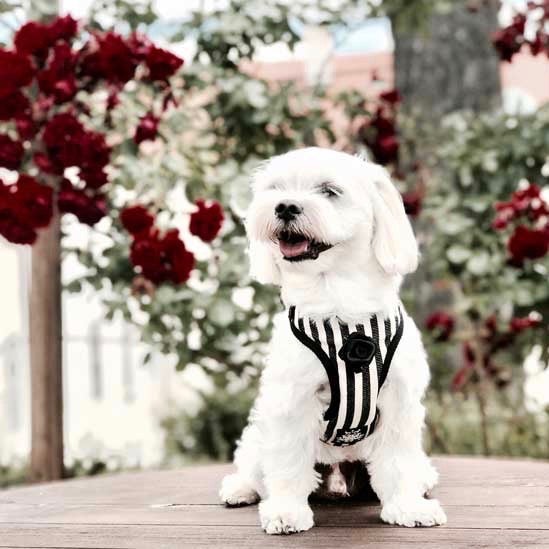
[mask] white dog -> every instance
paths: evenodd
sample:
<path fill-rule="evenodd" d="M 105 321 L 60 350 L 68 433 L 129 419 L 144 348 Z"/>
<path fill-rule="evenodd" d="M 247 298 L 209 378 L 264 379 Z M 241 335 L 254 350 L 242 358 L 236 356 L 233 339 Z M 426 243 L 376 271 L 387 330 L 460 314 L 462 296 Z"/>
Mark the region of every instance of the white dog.
<path fill-rule="evenodd" d="M 262 500 L 259 507 L 261 525 L 268 534 L 299 532 L 313 527 L 313 514 L 307 499 L 320 482 L 315 463 L 336 465 L 341 462 L 358 460 L 366 464 L 372 487 L 381 501 L 381 520 L 405 526 L 432 526 L 447 522 L 439 501 L 423 497 L 436 484 L 438 476 L 422 448 L 421 438 L 425 411 L 421 400 L 429 380 L 428 364 L 419 333 L 412 319 L 406 314 L 397 296 L 403 275 L 417 269 L 418 248 L 400 196 L 384 169 L 355 156 L 318 148 L 307 148 L 273 158 L 257 173 L 254 182 L 254 196 L 247 220 L 252 274 L 261 282 L 279 285 L 286 312 L 275 319 L 275 328 L 258 396 L 235 455 L 236 473 L 224 478 L 220 498 L 229 505 L 250 504 Z"/>

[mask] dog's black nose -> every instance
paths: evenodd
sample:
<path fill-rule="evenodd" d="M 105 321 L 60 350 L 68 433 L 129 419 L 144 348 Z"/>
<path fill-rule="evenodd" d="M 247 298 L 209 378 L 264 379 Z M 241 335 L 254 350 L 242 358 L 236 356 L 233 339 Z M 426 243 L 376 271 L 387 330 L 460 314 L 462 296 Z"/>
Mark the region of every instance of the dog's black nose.
<path fill-rule="evenodd" d="M 275 208 L 275 213 L 278 218 L 286 222 L 288 222 L 292 220 L 298 215 L 302 212 L 302 208 L 295 204 L 291 203 L 279 203 Z"/>

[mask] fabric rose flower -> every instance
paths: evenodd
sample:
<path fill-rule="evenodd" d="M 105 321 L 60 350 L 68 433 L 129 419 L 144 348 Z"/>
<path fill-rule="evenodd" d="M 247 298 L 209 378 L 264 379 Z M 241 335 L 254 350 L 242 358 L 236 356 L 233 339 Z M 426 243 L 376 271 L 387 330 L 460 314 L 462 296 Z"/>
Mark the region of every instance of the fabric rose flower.
<path fill-rule="evenodd" d="M 11 170 L 17 170 L 21 162 L 24 151 L 22 144 L 20 142 L 12 140 L 8 135 L 0 134 L 0 167 L 2 167 Z"/>
<path fill-rule="evenodd" d="M 350 367 L 357 373 L 361 372 L 368 366 L 375 354 L 376 350 L 376 345 L 373 339 L 363 334 L 355 332 L 348 336 L 344 344 L 339 351 L 339 357 L 344 361 L 346 365 Z"/>
<path fill-rule="evenodd" d="M 216 200 L 209 205 L 202 199 L 196 201 L 197 210 L 191 214 L 190 221 L 190 232 L 200 238 L 205 242 L 211 242 L 218 234 L 223 224 L 224 216 L 222 207 Z"/>

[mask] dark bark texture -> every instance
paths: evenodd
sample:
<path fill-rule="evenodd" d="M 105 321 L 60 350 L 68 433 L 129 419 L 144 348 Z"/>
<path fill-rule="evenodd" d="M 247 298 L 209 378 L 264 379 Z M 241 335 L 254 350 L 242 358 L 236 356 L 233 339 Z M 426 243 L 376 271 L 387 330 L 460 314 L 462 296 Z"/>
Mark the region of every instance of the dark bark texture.
<path fill-rule="evenodd" d="M 397 17 L 391 17 L 395 42 L 395 73 L 396 85 L 403 97 L 405 108 L 414 110 L 431 119 L 436 119 L 455 110 L 464 109 L 480 112 L 497 108 L 501 103 L 501 90 L 498 58 L 490 40 L 491 33 L 498 28 L 497 17 L 499 2 L 495 0 L 468 2 L 458 0 L 443 9 L 433 9 L 424 25 L 413 27 Z"/>

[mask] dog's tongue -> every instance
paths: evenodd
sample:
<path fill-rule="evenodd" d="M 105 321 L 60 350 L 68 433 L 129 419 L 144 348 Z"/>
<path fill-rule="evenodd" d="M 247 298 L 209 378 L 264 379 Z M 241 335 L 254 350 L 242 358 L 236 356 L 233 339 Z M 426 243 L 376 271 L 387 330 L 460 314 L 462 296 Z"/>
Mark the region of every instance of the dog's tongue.
<path fill-rule="evenodd" d="M 281 241 L 279 241 L 279 246 L 280 250 L 284 257 L 296 257 L 303 254 L 303 253 L 307 252 L 309 245 L 309 240 L 303 240 L 296 243 L 292 243 Z"/>

